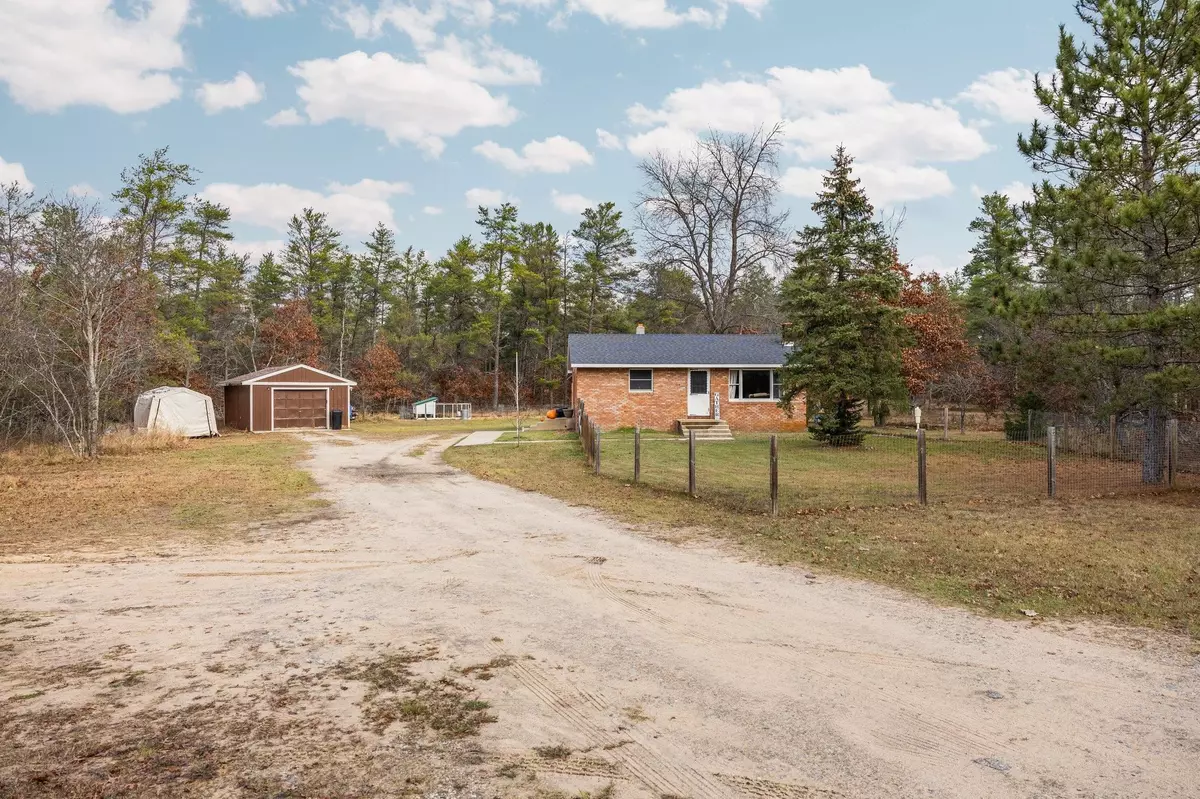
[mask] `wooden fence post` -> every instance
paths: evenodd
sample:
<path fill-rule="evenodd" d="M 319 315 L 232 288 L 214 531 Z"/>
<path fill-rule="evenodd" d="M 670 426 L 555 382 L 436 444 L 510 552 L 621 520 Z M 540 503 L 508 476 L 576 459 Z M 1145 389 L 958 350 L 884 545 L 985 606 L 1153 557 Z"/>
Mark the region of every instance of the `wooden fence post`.
<path fill-rule="evenodd" d="M 1033 420 L 1034 416 L 1033 410 L 1029 410 L 1027 413 L 1027 443 L 1032 443 L 1034 440 L 1033 434 L 1034 426 Z"/>
<path fill-rule="evenodd" d="M 1057 429 L 1053 426 L 1047 427 L 1047 463 L 1048 471 L 1047 475 L 1048 481 L 1048 494 L 1051 499 L 1056 498 L 1057 488 Z"/>
<path fill-rule="evenodd" d="M 1179 431 L 1177 419 L 1172 419 L 1167 422 L 1167 477 L 1168 487 L 1172 489 L 1176 488 L 1176 477 L 1178 469 L 1179 449 Z"/>
<path fill-rule="evenodd" d="M 1116 414 L 1110 415 L 1109 422 L 1109 452 L 1111 461 L 1118 459 L 1118 418 Z"/>
<path fill-rule="evenodd" d="M 923 506 L 928 505 L 927 474 L 927 447 L 925 430 L 918 430 L 917 443 L 918 465 L 918 497 L 919 503 Z"/>
<path fill-rule="evenodd" d="M 597 426 L 594 431 L 594 454 L 593 458 L 594 472 L 598 476 L 601 472 L 601 429 Z"/>
<path fill-rule="evenodd" d="M 694 428 L 689 430 L 689 449 L 688 454 L 689 466 L 688 489 L 689 496 L 694 498 L 697 497 L 696 451 L 696 433 Z"/>
<path fill-rule="evenodd" d="M 640 425 L 636 425 L 634 431 L 634 453 L 633 476 L 633 481 L 635 485 L 640 483 L 641 469 L 641 432 Z"/>
<path fill-rule="evenodd" d="M 778 458 L 778 436 L 773 434 L 770 438 L 770 495 L 771 513 L 773 517 L 777 517 L 779 513 L 779 489 Z"/>
<path fill-rule="evenodd" d="M 949 441 L 949 406 L 943 406 L 943 441 Z"/>

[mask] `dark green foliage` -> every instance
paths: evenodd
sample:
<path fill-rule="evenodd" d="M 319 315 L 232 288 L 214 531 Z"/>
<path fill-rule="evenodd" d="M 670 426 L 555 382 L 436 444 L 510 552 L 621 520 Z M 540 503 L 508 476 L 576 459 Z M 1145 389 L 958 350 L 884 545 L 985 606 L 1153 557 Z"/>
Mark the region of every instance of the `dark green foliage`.
<path fill-rule="evenodd" d="M 859 446 L 866 436 L 859 428 L 862 416 L 859 405 L 844 394 L 837 399 L 832 412 L 820 412 L 813 417 L 810 424 L 810 432 L 814 440 L 836 447 Z"/>
<path fill-rule="evenodd" d="M 1037 171 L 1054 177 L 1040 187 L 1031 210 L 1035 247 L 1046 288 L 1041 310 L 1049 329 L 1065 343 L 1073 357 L 1091 361 L 1085 395 L 1096 406 L 1145 409 L 1148 419 L 1143 479 L 1154 484 L 1162 477 L 1165 421 L 1183 397 L 1200 392 L 1200 307 L 1195 292 L 1200 283 L 1200 4 L 1187 0 L 1080 0 L 1076 9 L 1092 40 L 1084 45 L 1065 29 L 1061 30 L 1055 78 L 1037 81 L 1036 93 L 1050 123 L 1035 123 L 1029 135 L 1020 137 L 1019 148 Z"/>
<path fill-rule="evenodd" d="M 873 406 L 906 395 L 901 369 L 901 353 L 908 337 L 900 304 L 904 276 L 896 267 L 895 250 L 852 171 L 852 158 L 840 147 L 813 208 L 821 223 L 801 231 L 795 267 L 783 285 L 783 311 L 792 325 L 790 337 L 796 346 L 783 371 L 782 403 L 789 405 L 806 392 L 810 409 L 821 414 L 839 435 L 853 436 L 857 428 L 859 403 L 865 401 Z"/>

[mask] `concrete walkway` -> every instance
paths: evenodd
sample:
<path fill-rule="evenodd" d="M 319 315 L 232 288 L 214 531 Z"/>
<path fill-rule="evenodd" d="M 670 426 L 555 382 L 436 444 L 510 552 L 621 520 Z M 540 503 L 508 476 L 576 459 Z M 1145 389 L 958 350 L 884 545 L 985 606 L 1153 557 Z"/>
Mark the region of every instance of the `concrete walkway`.
<path fill-rule="evenodd" d="M 506 431 L 477 431 L 472 433 L 457 443 L 456 446 L 475 446 L 495 444 Z"/>

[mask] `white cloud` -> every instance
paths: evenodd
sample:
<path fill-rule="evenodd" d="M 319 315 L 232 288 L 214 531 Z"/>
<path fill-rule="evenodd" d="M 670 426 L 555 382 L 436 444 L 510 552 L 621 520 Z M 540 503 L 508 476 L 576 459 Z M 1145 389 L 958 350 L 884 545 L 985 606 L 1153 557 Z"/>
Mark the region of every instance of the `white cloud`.
<path fill-rule="evenodd" d="M 480 206 L 491 207 L 499 206 L 508 200 L 504 192 L 500 190 L 481 188 L 471 188 L 465 192 L 465 196 L 467 207 L 476 208 Z"/>
<path fill-rule="evenodd" d="M 756 16 L 769 4 L 770 0 L 708 0 L 703 7 L 697 5 L 682 7 L 668 0 L 566 0 L 562 7 L 561 14 L 584 13 L 591 14 L 604 22 L 631 29 L 660 29 L 671 28 L 686 24 L 695 24 L 707 27 L 720 27 L 725 24 L 730 7 L 736 6 Z M 505 2 L 528 5 L 553 6 L 553 0 L 531 3 L 520 0 L 501 0 Z"/>
<path fill-rule="evenodd" d="M 428 47 L 437 39 L 439 25 L 451 21 L 484 29 L 497 20 L 512 21 L 520 10 L 552 11 L 550 27 L 561 28 L 572 14 L 588 14 L 606 23 L 632 29 L 666 29 L 688 24 L 714 28 L 724 26 L 731 8 L 737 7 L 756 17 L 769 5 L 770 0 L 690 0 L 693 5 L 683 5 L 689 0 L 379 0 L 373 4 L 366 2 L 344 2 L 334 10 L 334 16 L 358 38 L 377 38 L 390 27 L 409 36 L 417 47 Z M 235 0 L 241 2 L 269 3 L 273 0 Z M 502 11 L 497 6 L 515 10 Z"/>
<path fill-rule="evenodd" d="M 564 213 L 577 215 L 583 213 L 586 209 L 594 207 L 596 203 L 581 194 L 563 193 L 553 190 L 552 193 L 552 203 L 558 210 Z"/>
<path fill-rule="evenodd" d="M 303 82 L 298 91 L 310 121 L 318 125 L 341 118 L 383 132 L 392 143 L 412 142 L 434 157 L 443 152 L 445 137 L 452 136 L 469 127 L 508 126 L 519 116 L 504 95 L 493 95 L 485 85 L 538 83 L 542 77 L 537 63 L 486 41 L 470 45 L 449 37 L 442 47 L 426 54 L 421 62 L 402 61 L 387 53 L 352 52 L 335 59 L 324 58 L 301 62 L 288 70 Z"/>
<path fill-rule="evenodd" d="M 429 216 L 437 216 L 441 215 L 445 212 L 441 207 L 433 206 L 426 206 L 422 208 L 422 213 Z"/>
<path fill-rule="evenodd" d="M 285 0 L 225 0 L 229 5 L 250 17 L 268 17 L 287 12 L 293 9 L 291 4 Z"/>
<path fill-rule="evenodd" d="M 408 183 L 366 179 L 352 185 L 332 183 L 324 193 L 283 184 L 260 184 L 248 186 L 228 183 L 214 183 L 199 192 L 204 199 L 227 206 L 236 221 L 284 231 L 291 217 L 307 207 L 326 213 L 332 226 L 348 234 L 367 234 L 380 222 L 395 228 L 394 212 L 389 201 L 394 196 L 413 193 Z"/>
<path fill-rule="evenodd" d="M 288 108 L 280 111 L 273 115 L 265 121 L 266 125 L 273 127 L 296 126 L 305 124 L 305 119 L 295 108 Z"/>
<path fill-rule="evenodd" d="M 134 5 L 134 14 L 122 17 L 111 0 L 74 0 L 68 4 L 30 0 L 14 2 L 0 2 L 0 81 L 5 82 L 15 102 L 30 110 L 49 113 L 74 105 L 97 105 L 118 113 L 133 113 L 149 110 L 178 98 L 182 92 L 173 71 L 185 66 L 185 57 L 178 38 L 188 21 L 190 0 L 148 0 Z"/>
<path fill-rule="evenodd" d="M 679 89 L 669 94 L 657 109 L 635 104 L 626 112 L 630 123 L 644 130 L 626 140 L 627 149 L 641 157 L 660 150 L 669 152 L 690 149 L 700 135 L 709 130 L 743 134 L 765 126 L 783 123 L 786 155 L 801 163 L 785 172 L 784 190 L 798 196 L 814 196 L 830 155 L 843 144 L 857 160 L 856 168 L 874 202 L 881 205 L 948 195 L 954 187 L 946 172 L 928 164 L 974 160 L 991 149 L 977 128 L 964 123 L 956 109 L 939 101 L 909 102 L 896 99 L 889 84 L 874 77 L 866 66 L 829 69 L 770 68 L 760 80 L 709 81 L 696 87 Z"/>
<path fill-rule="evenodd" d="M 0 158 L 0 186 L 8 185 L 13 183 L 17 184 L 26 191 L 30 191 L 34 189 L 34 184 L 29 180 L 22 164 L 18 163 L 7 162 L 2 158 Z"/>
<path fill-rule="evenodd" d="M 261 101 L 264 95 L 263 86 L 255 81 L 248 73 L 242 71 L 229 81 L 204 83 L 196 92 L 196 96 L 206 113 L 212 115 L 226 110 L 243 108 Z"/>
<path fill-rule="evenodd" d="M 1034 187 L 1029 183 L 1017 180 L 1012 182 L 998 190 L 1000 194 L 1005 195 L 1012 204 L 1021 204 L 1034 201 Z M 980 199 L 991 192 L 973 183 L 971 187 L 971 192 L 976 199 Z"/>
<path fill-rule="evenodd" d="M 991 72 L 981 76 L 955 98 L 970 103 L 980 110 L 997 117 L 1006 122 L 1028 124 L 1045 117 L 1034 93 L 1034 72 L 1025 69 L 1009 68 Z"/>
<path fill-rule="evenodd" d="M 949 265 L 940 256 L 929 254 L 915 257 L 909 264 L 910 270 L 913 275 L 928 273 L 933 273 L 944 275 L 951 273 L 970 260 L 969 256 L 965 257 L 959 265 Z"/>
<path fill-rule="evenodd" d="M 68 195 L 79 198 L 99 195 L 97 190 L 89 184 L 85 183 L 78 183 L 69 187 L 67 191 Z"/>
<path fill-rule="evenodd" d="M 493 141 L 486 141 L 474 148 L 475 152 L 509 170 L 519 172 L 539 172 L 555 174 L 567 173 L 576 166 L 593 164 L 594 159 L 590 152 L 581 144 L 562 136 L 555 136 L 541 141 L 532 141 L 526 144 L 519 153 L 512 149 L 503 147 Z"/>
<path fill-rule="evenodd" d="M 596 129 L 598 144 L 601 148 L 606 149 L 618 150 L 623 149 L 623 144 L 619 136 L 603 129 Z"/>
<path fill-rule="evenodd" d="M 230 249 L 237 254 L 249 256 L 252 263 L 257 263 L 266 253 L 275 253 L 279 258 L 287 247 L 287 242 L 281 239 L 248 241 L 234 238 L 229 244 Z"/>
<path fill-rule="evenodd" d="M 863 188 L 870 200 L 878 207 L 890 206 L 907 201 L 915 201 L 953 194 L 954 187 L 951 179 L 945 172 L 934 167 L 892 164 L 855 163 L 854 168 L 855 177 L 861 179 Z M 794 167 L 787 170 L 781 178 L 781 186 L 784 193 L 803 198 L 815 198 L 822 187 L 822 181 L 827 169 L 814 167 Z"/>

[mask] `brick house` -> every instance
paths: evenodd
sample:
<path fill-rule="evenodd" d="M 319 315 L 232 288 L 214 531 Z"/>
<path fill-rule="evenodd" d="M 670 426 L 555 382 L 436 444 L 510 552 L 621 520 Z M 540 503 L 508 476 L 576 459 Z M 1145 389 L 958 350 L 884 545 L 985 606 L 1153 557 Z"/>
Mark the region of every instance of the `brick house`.
<path fill-rule="evenodd" d="M 572 406 L 577 408 L 581 399 L 591 420 L 606 429 L 640 426 L 644 428 L 682 432 L 691 427 L 707 430 L 758 432 L 800 431 L 806 428 L 806 406 L 802 397 L 794 404 L 791 418 L 778 404 L 780 393 L 779 372 L 789 351 L 778 336 L 747 335 L 645 334 L 641 325 L 637 334 L 570 334 L 568 341 L 568 364 L 570 372 Z"/>

